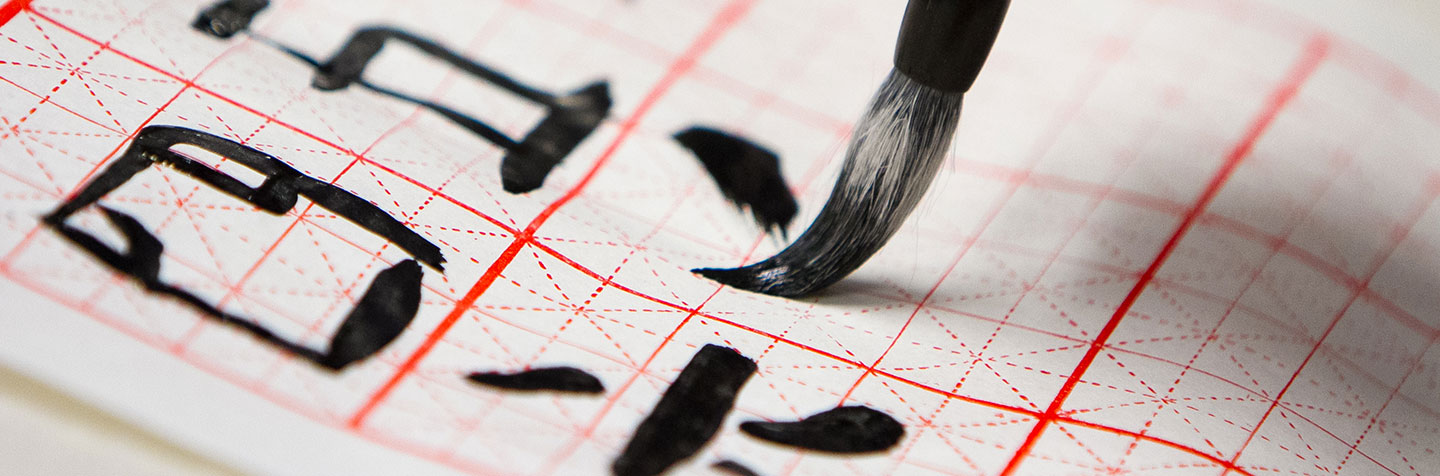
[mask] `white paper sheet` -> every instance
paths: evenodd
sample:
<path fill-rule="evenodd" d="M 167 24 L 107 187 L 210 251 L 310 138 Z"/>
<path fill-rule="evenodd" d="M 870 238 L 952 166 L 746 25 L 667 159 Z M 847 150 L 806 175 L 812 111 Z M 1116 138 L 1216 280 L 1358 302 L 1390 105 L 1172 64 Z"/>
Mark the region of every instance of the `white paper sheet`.
<path fill-rule="evenodd" d="M 705 343 L 732 347 L 759 364 L 715 439 L 671 474 L 716 474 L 711 463 L 731 458 L 762 474 L 1423 474 L 1440 464 L 1440 364 L 1437 277 L 1440 100 L 1430 65 L 1403 65 L 1283 7 L 1234 0 L 1017 2 L 966 107 L 948 167 L 908 226 L 860 272 L 818 298 L 787 300 L 722 289 L 687 270 L 752 262 L 782 247 L 725 201 L 700 164 L 669 136 L 695 124 L 730 130 L 774 149 L 802 207 L 790 235 L 800 232 L 824 201 L 854 121 L 886 73 L 903 2 L 835 2 L 822 0 L 366 2 L 278 1 L 257 16 L 252 31 L 324 59 L 358 28 L 383 23 L 418 32 L 537 88 L 561 93 L 604 78 L 616 100 L 610 116 L 534 193 L 511 196 L 499 187 L 500 149 L 430 111 L 356 87 L 326 93 L 309 87 L 314 68 L 244 35 L 218 40 L 189 28 L 204 2 L 37 0 L 6 3 L 0 34 L 0 297 L 0 360 L 236 467 L 263 474 L 603 474 L 686 361 Z M 421 309 L 404 333 L 376 356 L 332 374 L 118 275 L 38 221 L 117 159 L 138 131 L 148 125 L 183 125 L 244 144 L 372 202 L 442 249 L 445 273 L 426 268 Z M 98 203 L 137 218 L 166 244 L 161 278 L 304 345 L 322 348 L 374 274 L 408 254 L 305 200 L 284 216 L 271 216 L 173 169 L 153 166 Z M 544 111 L 412 49 L 387 47 L 365 77 L 524 135 Z M 899 446 L 874 455 L 834 456 L 768 444 L 738 431 L 740 421 L 798 419 L 840 405 L 864 405 L 886 412 L 907 427 Z M 555 365 L 582 367 L 606 383 L 603 396 L 532 395 L 484 388 L 465 381 L 466 373 Z M 74 216 L 76 225 L 123 250 L 123 240 L 93 208 Z"/>

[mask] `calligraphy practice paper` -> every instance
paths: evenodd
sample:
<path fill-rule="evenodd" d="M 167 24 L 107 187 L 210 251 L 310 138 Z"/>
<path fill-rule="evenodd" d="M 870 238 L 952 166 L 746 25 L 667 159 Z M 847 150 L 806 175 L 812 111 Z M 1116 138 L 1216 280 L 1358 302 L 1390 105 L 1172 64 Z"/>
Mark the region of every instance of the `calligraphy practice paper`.
<path fill-rule="evenodd" d="M 905 228 L 859 272 L 815 297 L 784 299 L 727 289 L 689 270 L 743 265 L 772 255 L 806 227 L 830 192 L 854 122 L 888 72 L 903 1 L 754 0 L 210 1 L 11 0 L 0 5 L 0 303 L 0 362 L 224 464 L 258 474 L 641 474 L 1232 475 L 1431 474 L 1440 464 L 1440 292 L 1440 140 L 1440 101 L 1432 65 L 1403 65 L 1284 6 L 1237 0 L 1015 1 L 985 69 L 970 93 L 944 171 Z M 698 130 L 773 154 L 799 209 L 788 223 L 734 203 L 678 134 Z"/>

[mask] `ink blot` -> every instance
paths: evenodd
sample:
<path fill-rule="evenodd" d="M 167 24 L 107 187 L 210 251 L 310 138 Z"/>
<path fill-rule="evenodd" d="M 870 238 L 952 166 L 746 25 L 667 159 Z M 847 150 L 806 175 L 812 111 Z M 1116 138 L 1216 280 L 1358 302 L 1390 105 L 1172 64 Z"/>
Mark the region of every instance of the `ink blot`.
<path fill-rule="evenodd" d="M 472 373 L 467 376 L 469 380 L 481 384 L 506 389 L 532 391 L 544 390 L 566 392 L 599 394 L 604 392 L 604 387 L 599 379 L 581 369 L 570 367 L 555 367 L 534 369 L 512 374 L 490 373 Z"/>
<path fill-rule="evenodd" d="M 742 210 L 747 207 L 758 224 L 767 231 L 778 230 L 783 237 L 786 233 L 786 228 L 797 213 L 798 205 L 780 172 L 778 156 L 766 148 L 744 139 L 713 129 L 701 127 L 693 127 L 674 135 L 676 140 L 691 151 L 702 163 L 725 197 Z"/>
<path fill-rule="evenodd" d="M 756 472 L 738 462 L 731 460 L 724 460 L 712 464 L 711 467 L 721 472 L 737 476 L 760 476 Z"/>
<path fill-rule="evenodd" d="M 623 452 L 613 463 L 612 470 L 616 476 L 649 476 L 658 475 L 677 462 L 693 455 L 711 439 L 732 407 L 740 388 L 757 369 L 755 363 L 732 349 L 711 345 L 707 345 L 698 351 L 663 395 L 652 411 L 640 424 Z"/>
<path fill-rule="evenodd" d="M 415 260 L 403 260 L 378 274 L 340 326 L 326 351 L 318 351 L 289 342 L 252 320 L 224 312 L 190 292 L 160 280 L 163 243 L 132 216 L 103 206 L 98 207 L 127 242 L 123 252 L 112 248 L 94 236 L 65 223 L 71 215 L 96 202 L 154 164 L 168 166 L 265 211 L 279 216 L 294 207 L 300 196 L 384 238 L 438 270 L 444 260 L 438 248 L 371 203 L 333 185 L 310 178 L 265 153 L 204 132 L 172 126 L 150 126 L 140 131 L 124 154 L 83 187 L 76 195 L 42 219 L 45 224 L 113 269 L 127 275 L 144 285 L 148 291 L 174 297 L 218 321 L 239 328 L 259 339 L 333 371 L 373 355 L 394 340 L 407 327 L 418 310 L 423 270 Z M 239 180 L 169 149 L 178 144 L 192 145 L 217 154 L 266 176 L 264 181 L 254 189 Z"/>
<path fill-rule="evenodd" d="M 268 0 L 227 0 L 219 2 L 204 10 L 200 13 L 192 24 L 193 28 L 219 38 L 229 38 L 239 32 L 246 30 L 253 19 L 260 11 L 268 7 Z"/>
<path fill-rule="evenodd" d="M 894 446 L 904 434 L 904 428 L 899 422 L 885 413 L 862 406 L 850 406 L 837 408 L 808 417 L 797 422 L 767 422 L 753 421 L 742 423 L 739 429 L 755 437 L 780 444 L 812 450 L 836 453 L 860 453 L 882 451 Z"/>

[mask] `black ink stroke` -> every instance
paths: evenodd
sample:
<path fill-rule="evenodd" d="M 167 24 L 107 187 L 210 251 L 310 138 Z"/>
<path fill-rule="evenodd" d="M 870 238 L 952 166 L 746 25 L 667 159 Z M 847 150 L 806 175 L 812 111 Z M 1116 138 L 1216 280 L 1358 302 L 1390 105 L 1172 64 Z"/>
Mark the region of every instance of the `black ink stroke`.
<path fill-rule="evenodd" d="M 759 474 L 742 464 L 733 460 L 726 459 L 713 464 L 710 466 L 720 472 L 738 476 L 759 476 Z"/>
<path fill-rule="evenodd" d="M 149 126 L 139 132 L 125 153 L 68 200 L 42 219 L 45 224 L 113 269 L 134 278 L 152 292 L 172 296 L 214 318 L 332 371 L 373 355 L 394 340 L 408 326 L 418 310 L 423 271 L 416 259 L 440 271 L 444 260 L 439 248 L 372 204 L 336 186 L 306 176 L 271 156 L 241 144 L 206 133 L 174 126 Z M 286 341 L 253 320 L 224 312 L 192 293 L 159 279 L 164 244 L 132 216 L 97 204 L 110 223 L 127 240 L 123 251 L 115 250 L 92 235 L 65 223 L 71 215 L 93 204 L 154 164 L 166 165 L 267 212 L 280 216 L 294 207 L 300 196 L 390 241 L 416 258 L 403 260 L 378 273 L 330 341 L 327 351 L 318 351 Z M 265 175 L 265 180 L 256 188 L 169 149 L 178 144 L 194 145 Z"/>
<path fill-rule="evenodd" d="M 218 2 L 200 13 L 192 24 L 193 28 L 219 38 L 229 38 L 235 34 L 247 29 L 254 16 L 269 5 L 269 0 L 227 0 Z"/>
<path fill-rule="evenodd" d="M 404 260 L 379 273 L 334 335 L 328 353 L 318 362 L 324 367 L 337 370 L 351 363 L 375 354 L 398 337 L 413 319 L 419 308 L 421 297 L 422 268 L 413 260 Z"/>
<path fill-rule="evenodd" d="M 903 425 L 887 414 L 864 406 L 846 406 L 816 414 L 795 422 L 771 422 L 753 421 L 742 423 L 739 429 L 755 437 L 779 444 L 811 450 L 835 453 L 863 453 L 883 451 L 894 446 L 904 435 Z"/>
<path fill-rule="evenodd" d="M 597 127 L 608 112 L 611 104 L 607 83 L 602 81 L 585 86 L 569 95 L 559 97 L 522 84 L 505 75 L 460 55 L 428 39 L 392 27 L 368 27 L 357 31 L 330 59 L 319 66 L 311 85 L 321 90 L 338 90 L 356 83 L 380 93 L 428 108 L 508 151 L 501 164 L 502 185 L 508 193 L 524 193 L 538 188 L 551 170 Z M 548 114 L 518 143 L 488 125 L 443 106 L 364 81 L 361 77 L 367 65 L 390 40 L 405 43 L 424 53 L 505 90 L 546 107 Z"/>
<path fill-rule="evenodd" d="M 945 158 L 960 115 L 963 94 L 942 92 L 917 84 L 900 74 L 892 74 L 882 86 L 870 108 L 857 124 L 835 187 L 813 222 L 789 246 L 769 258 L 738 268 L 707 268 L 691 270 L 707 278 L 737 289 L 783 297 L 806 296 L 834 284 L 857 269 L 881 249 L 900 228 L 921 199 Z M 972 2 L 935 2 L 946 5 L 987 4 L 988 0 Z"/>
<path fill-rule="evenodd" d="M 786 233 L 786 228 L 797 213 L 798 205 L 780 171 L 778 156 L 766 148 L 742 138 L 706 127 L 692 127 L 674 135 L 675 140 L 688 149 L 700 160 L 725 197 L 742 209 L 748 207 L 755 221 L 766 231 L 778 230 L 783 237 Z"/>
<path fill-rule="evenodd" d="M 604 387 L 599 379 L 581 369 L 570 367 L 552 367 L 532 369 L 516 373 L 507 374 L 494 372 L 469 374 L 467 378 L 475 383 L 505 389 L 527 391 L 552 391 L 578 393 L 599 394 L 604 392 Z"/>
<path fill-rule="evenodd" d="M 503 189 L 515 194 L 533 191 L 542 185 L 549 172 L 596 130 L 612 106 L 608 83 L 603 81 L 594 82 L 565 95 L 557 95 L 528 86 L 480 63 L 469 59 L 434 41 L 398 28 L 386 26 L 372 26 L 357 30 L 335 54 L 323 62 L 273 40 L 251 33 L 252 38 L 278 49 L 317 69 L 311 86 L 323 91 L 341 90 L 355 84 L 378 93 L 429 109 L 506 151 L 500 169 Z M 495 86 L 544 107 L 548 114 L 523 137 L 517 141 L 491 125 L 446 106 L 367 81 L 362 76 L 373 58 L 391 41 L 402 43 Z M 225 39 L 244 28 L 263 5 L 255 7 L 257 0 L 226 0 L 206 9 L 195 22 L 195 29 Z"/>
<path fill-rule="evenodd" d="M 677 462 L 693 455 L 712 438 L 733 406 L 740 388 L 757 369 L 756 363 L 732 349 L 713 345 L 707 345 L 698 351 L 665 392 L 650 414 L 641 422 L 622 454 L 613 462 L 612 469 L 616 476 L 653 476 L 661 473 Z"/>

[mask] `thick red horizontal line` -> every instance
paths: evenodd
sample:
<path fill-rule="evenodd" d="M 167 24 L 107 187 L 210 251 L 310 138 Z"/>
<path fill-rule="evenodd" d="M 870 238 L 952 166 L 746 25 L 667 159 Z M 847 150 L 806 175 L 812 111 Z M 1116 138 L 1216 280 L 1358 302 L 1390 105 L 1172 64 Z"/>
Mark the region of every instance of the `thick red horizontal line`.
<path fill-rule="evenodd" d="M 1251 476 L 1250 472 L 1234 467 L 1219 457 L 1166 439 L 1065 416 L 1056 416 L 1053 420 L 1134 438 L 1172 448 L 1200 457 L 1244 475 Z M 875 369 L 874 374 L 921 390 L 968 403 L 1036 418 L 1042 416 L 1041 412 L 962 395 L 941 389 L 906 378 L 891 372 Z M 532 245 L 573 268 L 579 272 L 598 280 L 605 285 L 648 301 L 684 312 L 695 313 L 693 309 L 645 294 L 606 278 L 544 244 L 532 243 Z M 800 343 L 783 337 L 712 315 L 700 313 L 699 317 L 771 339 L 781 343 L 861 369 L 864 365 L 835 354 Z"/>

